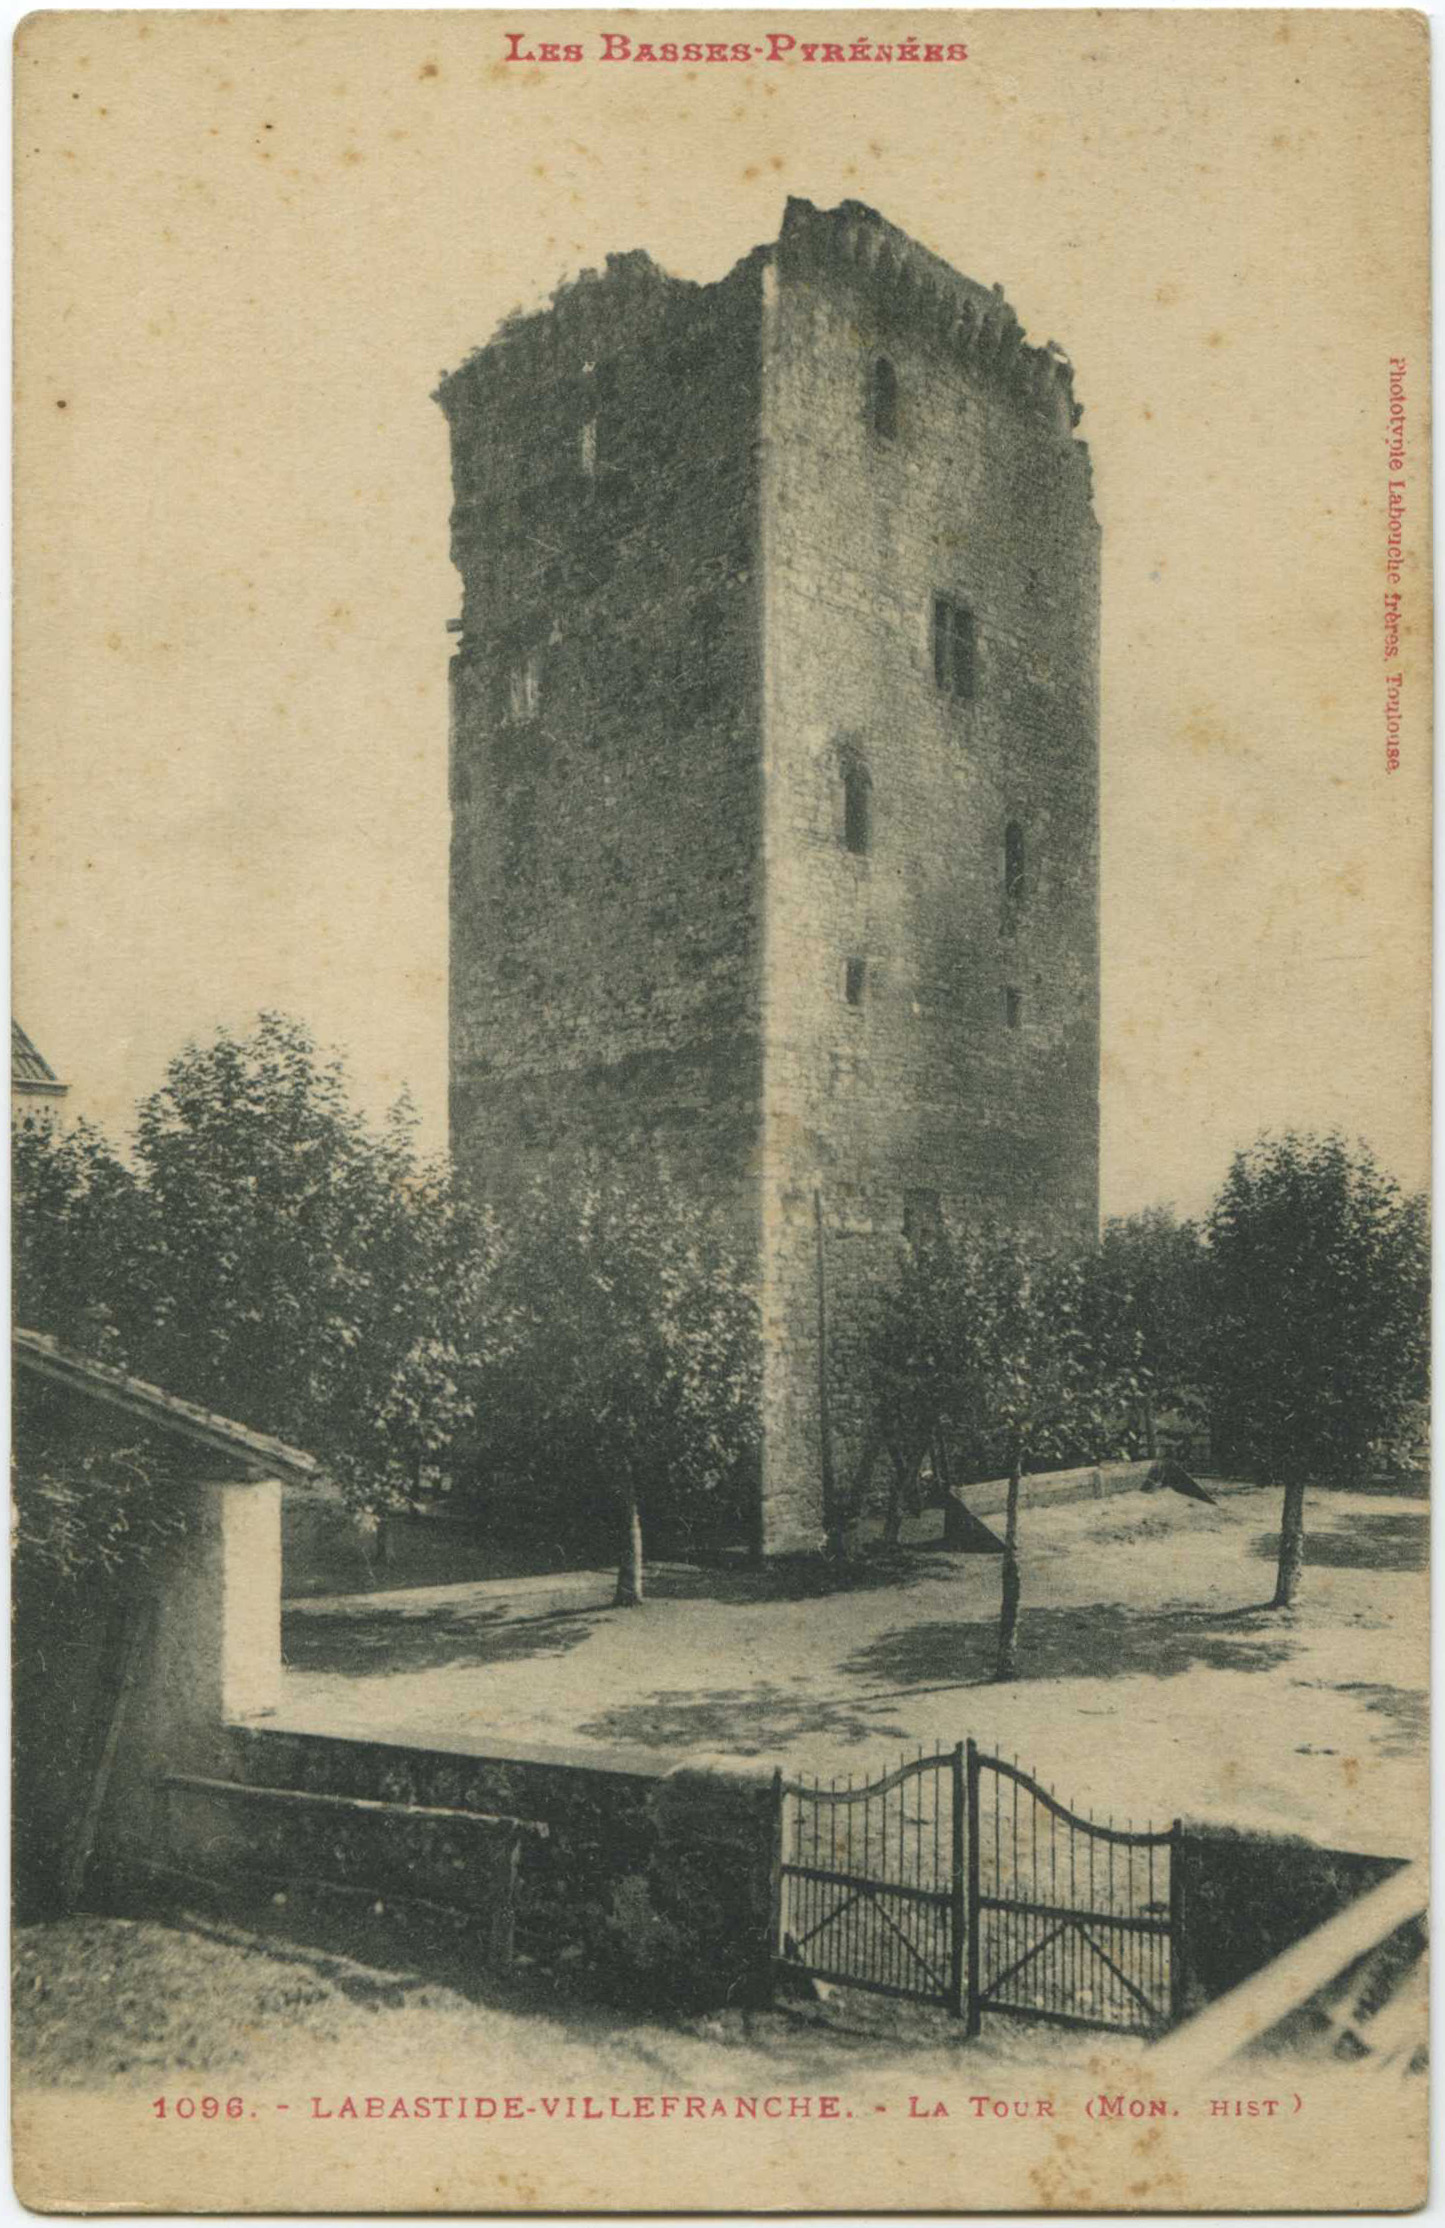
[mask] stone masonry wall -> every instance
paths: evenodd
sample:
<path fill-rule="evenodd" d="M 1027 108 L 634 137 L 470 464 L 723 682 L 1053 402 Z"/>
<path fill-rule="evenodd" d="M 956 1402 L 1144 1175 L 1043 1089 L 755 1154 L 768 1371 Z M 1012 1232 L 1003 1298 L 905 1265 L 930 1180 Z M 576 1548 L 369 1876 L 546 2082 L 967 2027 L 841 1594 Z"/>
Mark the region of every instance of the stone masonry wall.
<path fill-rule="evenodd" d="M 1402 1866 L 1403 1858 L 1324 1848 L 1295 1836 L 1271 1836 L 1188 1822 L 1181 1847 L 1178 1895 L 1185 1917 L 1185 1981 L 1181 1993 L 1189 2011 L 1222 1996 Z"/>
<path fill-rule="evenodd" d="M 816 1546 L 822 1524 L 814 1186 L 822 1191 L 830 1314 L 829 1352 L 837 1473 L 845 1486 L 860 1452 L 866 1338 L 872 1292 L 893 1271 L 908 1204 L 964 1221 L 981 1215 L 1076 1232 L 1096 1227 L 1098 1136 L 1097 746 L 1098 549 L 1085 449 L 1073 439 L 1069 387 L 1057 354 L 1021 350 L 1016 320 L 997 297 L 927 258 L 869 212 L 791 206 L 766 293 L 763 396 L 768 934 L 765 980 L 767 1411 L 765 1506 L 771 1546 Z M 974 614 L 977 680 L 972 701 L 956 702 L 935 683 L 932 600 L 943 592 Z M 871 425 L 868 380 L 880 354 L 897 373 L 897 426 L 890 439 Z M 871 826 L 864 855 L 845 844 L 845 772 L 863 771 Z M 1024 830 L 1024 892 L 1016 902 L 1005 893 L 1005 830 L 1012 820 Z M 859 1002 L 847 999 L 848 960 L 864 963 Z"/>
<path fill-rule="evenodd" d="M 516 1945 L 582 1992 L 680 2009 L 765 2004 L 771 1996 L 778 1803 L 771 1770 L 717 1761 L 706 1767 L 671 1764 L 647 1752 L 543 1751 L 488 1756 L 480 1745 L 442 1749 L 258 1728 L 232 1728 L 224 1776 L 254 1787 L 280 1788 L 395 1807 L 370 1816 L 225 1798 L 201 1789 L 175 1790 L 157 1814 L 162 1830 L 146 1852 L 151 1876 L 193 1893 L 209 1879 L 227 1910 L 264 1912 L 280 1888 L 279 1925 L 298 1939 L 335 1923 L 336 1897 L 308 1891 L 308 1876 L 338 1877 L 337 1859 L 367 1891 L 342 1898 L 350 1953 L 388 1962 L 424 1955 L 486 1960 L 496 1882 L 489 1882 L 487 1844 L 444 1818 L 408 1816 L 408 1806 L 498 1814 L 546 1826 L 546 1835 L 520 1835 L 515 1886 Z M 144 1894 L 146 1867 L 133 1864 L 128 1899 Z M 368 1907 L 378 1921 L 358 1944 Z"/>
<path fill-rule="evenodd" d="M 756 267 L 708 289 L 669 279 L 643 255 L 616 257 L 477 353 L 438 392 L 453 431 L 453 554 L 464 584 L 461 637 L 452 668 L 451 1125 L 454 1150 L 500 1198 L 559 1157 L 592 1146 L 614 1161 L 666 1159 L 677 1176 L 732 1207 L 755 1244 L 759 1094 L 759 774 L 755 555 Z"/>

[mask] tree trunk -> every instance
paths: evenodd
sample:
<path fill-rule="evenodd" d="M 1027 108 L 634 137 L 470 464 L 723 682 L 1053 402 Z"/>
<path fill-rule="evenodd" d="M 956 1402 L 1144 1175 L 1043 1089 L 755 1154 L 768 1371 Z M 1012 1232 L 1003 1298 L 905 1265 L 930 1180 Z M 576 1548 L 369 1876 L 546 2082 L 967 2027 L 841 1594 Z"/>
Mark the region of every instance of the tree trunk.
<path fill-rule="evenodd" d="M 931 1433 L 920 1440 L 912 1451 L 906 1466 L 904 1485 L 904 1500 L 906 1511 L 913 1519 L 922 1515 L 924 1506 L 922 1495 L 922 1464 L 929 1451 Z"/>
<path fill-rule="evenodd" d="M 1292 1606 L 1297 1594 L 1304 1558 L 1304 1507 L 1305 1485 L 1303 1480 L 1288 1483 L 1284 1489 L 1276 1589 L 1271 1606 L 1282 1609 Z"/>
<path fill-rule="evenodd" d="M 883 1545 L 895 1548 L 900 1542 L 902 1511 L 902 1463 L 896 1451 L 890 1447 L 889 1452 L 891 1471 L 888 1500 L 883 1529 Z"/>
<path fill-rule="evenodd" d="M 995 1681 L 1001 1683 L 1011 1681 L 1016 1676 L 1018 1623 L 1021 1591 L 1021 1582 L 1016 1554 L 1011 1547 L 1005 1550 L 1002 1569 L 1002 1595 Z"/>
<path fill-rule="evenodd" d="M 960 1546 L 963 1529 L 961 1507 L 953 1492 L 950 1461 L 948 1453 L 946 1425 L 940 1421 L 933 1437 L 933 1456 L 935 1481 L 939 1490 L 943 1512 L 943 1544 L 945 1548 Z"/>
<path fill-rule="evenodd" d="M 897 1546 L 900 1540 L 902 1515 L 906 1512 L 914 1517 L 921 1513 L 917 1484 L 923 1458 L 929 1443 L 926 1438 L 909 1452 L 890 1442 L 889 1453 L 893 1471 L 883 1537 L 886 1545 Z"/>
<path fill-rule="evenodd" d="M 1154 1405 L 1152 1395 L 1145 1395 L 1143 1402 L 1143 1416 L 1146 1458 L 1151 1462 L 1157 1459 L 1158 1452 Z"/>
<path fill-rule="evenodd" d="M 641 1518 L 635 1487 L 628 1486 L 623 1505 L 623 1541 L 619 1565 L 614 1606 L 623 1607 L 641 1606 L 644 1596 L 643 1547 Z"/>
<path fill-rule="evenodd" d="M 1005 1550 L 1002 1572 L 1002 1594 L 995 1680 L 1006 1683 L 1016 1676 L 1018 1627 L 1021 1592 L 1021 1583 L 1017 1557 L 1018 1517 L 1022 1470 L 1022 1449 L 1015 1447 L 1011 1460 L 1005 1528 Z"/>

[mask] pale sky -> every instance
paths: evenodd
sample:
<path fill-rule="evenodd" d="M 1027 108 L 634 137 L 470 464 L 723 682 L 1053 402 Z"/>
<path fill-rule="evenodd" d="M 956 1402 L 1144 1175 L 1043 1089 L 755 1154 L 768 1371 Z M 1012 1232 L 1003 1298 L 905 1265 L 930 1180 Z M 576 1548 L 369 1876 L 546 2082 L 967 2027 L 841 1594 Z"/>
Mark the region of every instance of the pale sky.
<path fill-rule="evenodd" d="M 711 280 L 778 228 L 786 195 L 862 199 L 971 276 L 1003 285 L 1033 341 L 1058 340 L 1074 358 L 1103 531 L 1104 1207 L 1203 1206 L 1234 1148 L 1265 1127 L 1343 1125 L 1411 1183 L 1424 1180 L 1427 1134 L 1428 629 L 1423 84 L 1420 19 L 1374 11 L 1348 16 L 1085 14 L 909 18 L 919 36 L 967 37 L 969 62 L 949 67 L 505 65 L 505 18 L 483 14 L 48 15 L 29 19 L 20 40 L 16 1012 L 89 1113 L 118 1130 L 184 1038 L 282 1006 L 344 1051 L 371 1106 L 409 1085 L 438 1144 L 445 1114 L 446 621 L 460 606 L 448 553 L 449 469 L 436 377 L 566 275 L 638 246 L 678 275 Z M 1385 773 L 1383 629 L 1389 358 L 1407 358 L 1406 688 L 1401 771 Z M 603 19 L 524 18 L 540 37 L 580 35 L 593 56 Z M 712 40 L 791 22 L 779 16 L 705 19 Z M 829 19 L 896 39 L 901 17 Z M 633 37 L 687 35 L 639 15 Z"/>

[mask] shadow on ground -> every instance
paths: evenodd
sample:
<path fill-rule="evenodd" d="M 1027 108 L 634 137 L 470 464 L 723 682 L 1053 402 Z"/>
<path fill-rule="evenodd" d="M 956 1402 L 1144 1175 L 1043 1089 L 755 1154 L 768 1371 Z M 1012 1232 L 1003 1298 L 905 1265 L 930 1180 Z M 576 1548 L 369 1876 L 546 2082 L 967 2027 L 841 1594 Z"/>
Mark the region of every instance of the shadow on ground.
<path fill-rule="evenodd" d="M 1393 1731 L 1380 1743 L 1385 1754 L 1396 1755 L 1426 1752 L 1429 1728 L 1429 1701 L 1425 1692 L 1384 1684 L 1353 1682 L 1339 1685 L 1337 1691 L 1359 1697 L 1367 1709 L 1385 1716 L 1390 1722 Z"/>
<path fill-rule="evenodd" d="M 795 1692 L 774 1685 L 731 1688 L 663 1691 L 640 1701 L 620 1705 L 579 1726 L 581 1735 L 610 1743 L 674 1750 L 696 1748 L 738 1756 L 766 1755 L 819 1735 L 836 1742 L 858 1745 L 907 1738 L 907 1728 L 862 1708 L 856 1697 L 799 1697 Z"/>
<path fill-rule="evenodd" d="M 472 1609 L 454 1603 L 387 1608 L 359 1603 L 355 1610 L 284 1611 L 282 1626 L 283 1661 L 288 1671 L 363 1676 L 408 1673 L 467 1663 L 485 1665 L 568 1652 L 589 1638 L 597 1610 L 566 1610 L 526 1619 L 510 1618 L 505 1607 L 494 1602 Z"/>
<path fill-rule="evenodd" d="M 1349 1511 L 1338 1528 L 1312 1529 L 1307 1500 L 1305 1527 L 1305 1562 L 1307 1567 L 1396 1572 L 1422 1572 L 1427 1568 L 1429 1543 L 1429 1509 L 1412 1508 L 1383 1511 Z M 1251 1553 L 1262 1561 L 1277 1562 L 1280 1536 L 1278 1531 L 1259 1534 L 1251 1544 Z"/>
<path fill-rule="evenodd" d="M 992 1616 L 984 1621 L 931 1620 L 886 1633 L 852 1655 L 838 1668 L 842 1679 L 883 1691 L 814 1696 L 773 1686 L 665 1691 L 609 1710 L 579 1727 L 584 1736 L 615 1743 L 677 1749 L 703 1747 L 736 1755 L 768 1754 L 816 1736 L 847 1745 L 913 1737 L 890 1706 L 920 1691 L 980 1686 L 993 1678 L 998 1627 Z M 1256 1607 L 1211 1614 L 1184 1610 L 1145 1615 L 1111 1607 L 1043 1608 L 1031 1612 L 1025 1604 L 1020 1630 L 1018 1673 L 1020 1681 L 1086 1677 L 1175 1676 L 1197 1668 L 1243 1671 L 1267 1670 L 1288 1661 L 1297 1643 Z"/>
<path fill-rule="evenodd" d="M 1145 1675 L 1172 1677 L 1197 1668 L 1243 1671 L 1266 1671 L 1288 1660 L 1295 1646 L 1290 1636 L 1263 1620 L 1269 1613 L 1253 1606 L 1220 1614 L 1178 1609 L 1146 1614 L 1108 1605 L 1030 1608 L 1025 1597 L 1019 1628 L 1017 1674 L 1019 1680 Z M 984 1683 L 993 1677 L 997 1640 L 996 1620 L 982 1621 L 934 1620 L 883 1634 L 849 1658 L 843 1668 L 850 1678 L 906 1690 L 950 1683 L 966 1686 Z"/>
<path fill-rule="evenodd" d="M 587 1638 L 596 1619 L 609 1613 L 606 1598 L 530 1615 L 518 1615 L 518 1601 L 488 1582 L 474 1600 L 429 1601 L 426 1588 L 415 1589 L 404 1599 L 351 1594 L 335 1604 L 299 1601 L 283 1606 L 283 1659 L 288 1671 L 359 1676 L 422 1671 L 460 1664 L 491 1664 L 567 1652 Z M 649 1597 L 658 1601 L 703 1601 L 731 1605 L 795 1602 L 856 1591 L 909 1588 L 937 1575 L 937 1565 L 915 1554 L 887 1551 L 841 1564 L 804 1558 L 761 1569 L 665 1564 L 654 1566 L 646 1579 Z M 589 1574 L 604 1594 L 611 1582 L 600 1574 Z M 568 1584 L 567 1574 L 558 1574 L 559 1592 Z"/>

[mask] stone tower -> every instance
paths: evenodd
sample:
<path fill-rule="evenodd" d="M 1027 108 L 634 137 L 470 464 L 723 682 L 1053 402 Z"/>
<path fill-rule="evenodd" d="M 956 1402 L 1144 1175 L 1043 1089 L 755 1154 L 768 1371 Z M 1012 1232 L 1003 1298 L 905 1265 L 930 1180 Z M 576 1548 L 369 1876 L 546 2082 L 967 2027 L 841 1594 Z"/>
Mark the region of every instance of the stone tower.
<path fill-rule="evenodd" d="M 768 1337 L 756 1544 L 767 1554 L 817 1548 L 824 1532 L 819 1284 L 826 1279 L 828 1408 L 834 1475 L 846 1486 L 861 1446 L 865 1301 L 913 1228 L 976 1215 L 1090 1233 L 1097 1223 L 1099 1027 L 1097 831 L 1099 540 L 1067 357 L 1029 344 L 1002 295 L 961 276 L 860 203 L 825 212 L 792 199 L 780 235 L 710 287 L 670 279 L 642 253 L 615 256 L 503 330 L 440 385 L 453 454 L 452 550 L 464 587 L 452 673 L 450 1117 L 454 1152 L 483 1169 L 493 1196 L 583 1144 L 644 1172 L 654 1156 L 729 1212 L 756 1265 Z"/>

